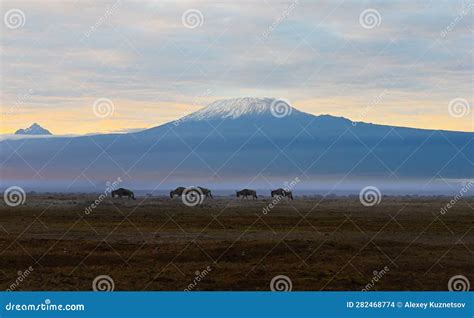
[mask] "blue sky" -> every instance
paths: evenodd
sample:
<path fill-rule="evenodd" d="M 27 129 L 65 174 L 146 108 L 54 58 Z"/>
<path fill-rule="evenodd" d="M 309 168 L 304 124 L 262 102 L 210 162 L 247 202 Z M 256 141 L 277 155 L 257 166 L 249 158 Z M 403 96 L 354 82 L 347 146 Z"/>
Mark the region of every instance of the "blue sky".
<path fill-rule="evenodd" d="M 155 126 L 190 113 L 217 99 L 250 96 L 268 96 L 288 99 L 298 109 L 315 114 L 331 114 L 369 122 L 403 126 L 469 131 L 474 131 L 472 107 L 473 103 L 473 1 L 246 1 L 232 2 L 224 1 L 120 1 L 40 1 L 2 1 L 1 58 L 2 95 L 1 99 L 2 133 L 9 133 L 36 121 L 57 134 L 121 131 Z M 109 99 L 113 112 L 100 117 L 93 111 L 94 102 L 101 98 Z M 12 10 L 20 10 L 20 21 L 9 20 Z"/>

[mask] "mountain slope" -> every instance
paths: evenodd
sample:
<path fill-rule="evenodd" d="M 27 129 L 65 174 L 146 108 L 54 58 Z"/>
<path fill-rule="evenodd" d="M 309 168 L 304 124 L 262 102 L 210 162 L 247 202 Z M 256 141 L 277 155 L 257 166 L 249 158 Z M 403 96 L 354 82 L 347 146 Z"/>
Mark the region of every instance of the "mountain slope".
<path fill-rule="evenodd" d="M 239 99 L 218 101 L 197 112 L 172 122 L 140 132 L 120 135 L 114 134 L 68 138 L 56 138 L 0 142 L 0 159 L 2 163 L 2 179 L 11 182 L 21 180 L 35 182 L 39 185 L 55 182 L 72 188 L 80 183 L 109 181 L 121 177 L 148 187 L 176 184 L 209 183 L 220 183 L 232 186 L 238 182 L 244 184 L 258 178 L 261 182 L 272 180 L 288 181 L 298 176 L 305 180 L 316 181 L 331 178 L 339 180 L 341 184 L 350 179 L 378 179 L 396 183 L 401 180 L 422 179 L 428 182 L 433 179 L 465 179 L 474 177 L 473 156 L 473 133 L 453 132 L 413 129 L 352 122 L 348 119 L 326 115 L 316 116 L 304 113 L 272 99 Z M 275 114 L 274 106 L 278 104 L 281 109 Z"/>
<path fill-rule="evenodd" d="M 36 122 L 29 127 L 24 129 L 20 129 L 15 132 L 15 134 L 20 135 L 52 135 L 52 134 L 49 130 L 45 129 L 38 124 Z"/>

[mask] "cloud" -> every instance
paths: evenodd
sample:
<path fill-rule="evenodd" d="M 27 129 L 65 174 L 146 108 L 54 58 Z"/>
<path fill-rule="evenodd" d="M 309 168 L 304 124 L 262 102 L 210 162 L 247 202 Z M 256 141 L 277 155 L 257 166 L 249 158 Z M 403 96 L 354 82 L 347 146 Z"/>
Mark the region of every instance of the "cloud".
<path fill-rule="evenodd" d="M 209 90 L 211 94 L 201 99 L 200 105 L 218 98 L 248 96 L 276 96 L 304 102 L 305 111 L 331 113 L 334 107 L 323 108 L 327 103 L 309 105 L 307 101 L 338 101 L 340 114 L 348 116 L 364 108 L 364 101 L 385 90 L 395 91 L 389 105 L 382 104 L 370 119 L 379 123 L 390 117 L 390 124 L 408 124 L 418 127 L 427 127 L 431 114 L 437 114 L 436 128 L 459 127 L 473 131 L 470 116 L 458 119 L 450 117 L 445 108 L 451 99 L 461 97 L 473 104 L 471 84 L 472 63 L 471 24 L 472 7 L 467 1 L 408 1 L 363 3 L 338 1 L 308 1 L 216 3 L 197 1 L 176 2 L 168 1 L 112 1 L 51 2 L 47 7 L 36 1 L 3 1 L 2 14 L 10 8 L 20 8 L 26 15 L 25 25 L 17 30 L 4 29 L 0 40 L 2 64 L 2 115 L 30 89 L 35 92 L 18 107 L 18 112 L 7 117 L 11 128 L 23 126 L 32 114 L 48 120 L 48 112 L 55 109 L 67 119 L 76 116 L 95 99 L 103 97 L 128 102 L 117 106 L 117 112 L 128 113 L 128 109 L 136 109 L 137 114 L 132 116 L 134 127 L 148 127 L 182 114 L 180 110 L 158 108 L 160 104 L 178 105 L 193 104 L 197 97 Z M 376 9 L 382 19 L 377 27 L 367 29 L 360 25 L 360 14 L 367 8 Z M 199 10 L 203 17 L 202 25 L 191 30 L 182 24 L 182 14 L 189 9 Z M 92 117 L 76 123 L 78 132 L 98 131 L 85 122 L 98 120 Z M 148 102 L 148 109 L 155 107 L 153 120 L 144 116 L 140 107 Z M 107 129 L 130 129 L 118 121 L 109 123 Z M 409 121 L 405 120 L 407 112 L 413 114 Z M 57 122 L 50 122 L 49 126 L 53 129 Z"/>

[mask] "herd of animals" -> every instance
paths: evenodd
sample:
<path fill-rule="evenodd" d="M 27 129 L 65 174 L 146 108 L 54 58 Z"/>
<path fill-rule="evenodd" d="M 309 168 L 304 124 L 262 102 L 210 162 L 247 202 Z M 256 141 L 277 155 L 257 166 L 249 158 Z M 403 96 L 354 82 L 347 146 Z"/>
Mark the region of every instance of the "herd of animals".
<path fill-rule="evenodd" d="M 211 190 L 201 187 L 194 187 L 188 188 L 182 187 L 178 187 L 170 192 L 170 198 L 179 197 L 188 192 L 194 192 L 206 198 L 214 199 L 212 195 Z M 130 189 L 120 188 L 111 192 L 112 197 L 127 197 L 130 199 L 136 200 L 134 194 Z M 244 189 L 240 191 L 236 191 L 236 198 L 248 199 L 249 197 L 253 199 L 258 199 L 257 192 L 254 190 L 248 189 Z M 291 191 L 288 191 L 282 188 L 280 188 L 271 191 L 271 196 L 272 198 L 276 196 L 285 197 L 289 200 L 293 200 L 293 196 Z"/>

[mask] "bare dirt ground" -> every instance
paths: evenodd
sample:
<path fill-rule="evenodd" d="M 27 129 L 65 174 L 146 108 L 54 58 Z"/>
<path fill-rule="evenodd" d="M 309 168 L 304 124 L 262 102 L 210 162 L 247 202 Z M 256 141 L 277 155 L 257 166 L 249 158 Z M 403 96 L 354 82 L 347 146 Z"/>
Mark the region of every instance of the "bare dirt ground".
<path fill-rule="evenodd" d="M 178 199 L 161 198 L 115 199 L 107 198 L 88 215 L 83 211 L 98 197 L 93 195 L 28 195 L 24 206 L 10 207 L 1 202 L 0 209 L 0 288 L 6 289 L 31 266 L 34 270 L 17 285 L 16 290 L 91 290 L 93 279 L 100 275 L 109 275 L 114 280 L 115 290 L 183 290 L 199 276 L 203 276 L 192 290 L 269 290 L 271 279 L 277 275 L 287 275 L 291 280 L 294 290 L 362 290 L 384 268 L 388 269 L 374 284 L 371 290 L 447 290 L 448 280 L 455 275 L 465 275 L 474 283 L 474 198 L 463 198 L 443 215 L 439 211 L 451 198 L 436 198 L 384 197 L 378 206 L 364 207 L 357 198 L 297 198 L 290 202 L 283 200 L 266 215 L 261 212 L 270 202 L 269 198 L 247 201 L 234 198 L 218 198 L 212 201 L 206 201 L 202 207 L 187 207 Z M 203 275 L 208 265 L 211 270 Z"/>

